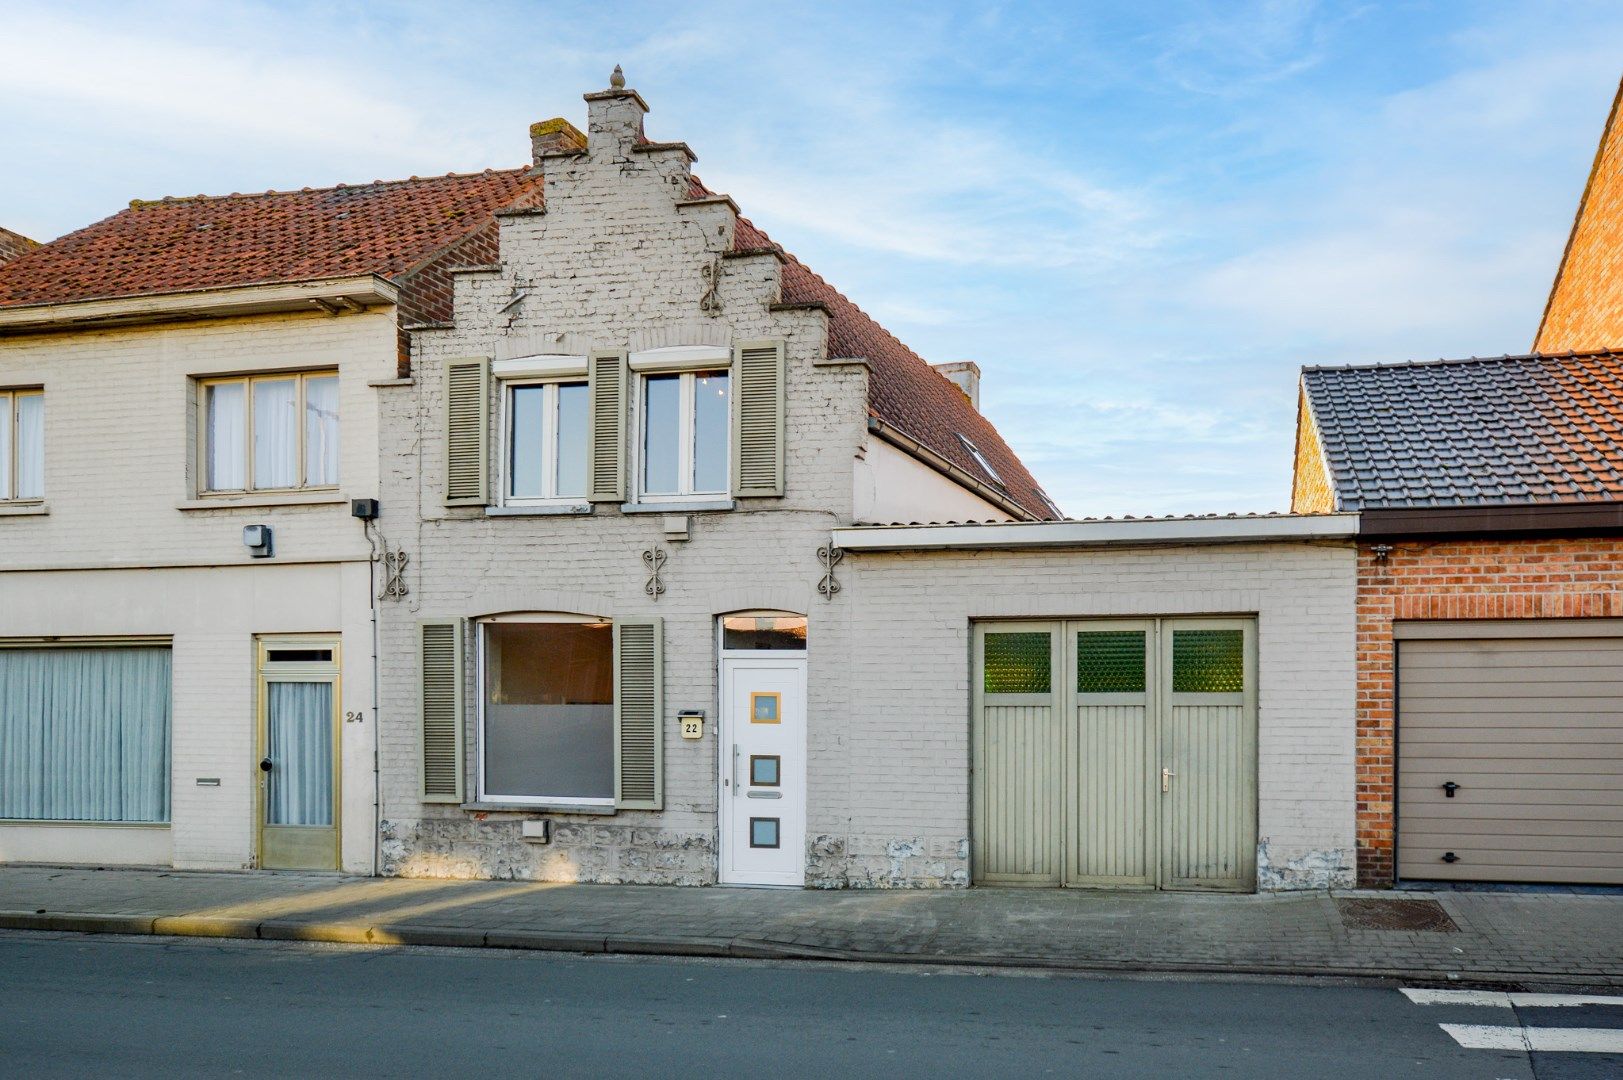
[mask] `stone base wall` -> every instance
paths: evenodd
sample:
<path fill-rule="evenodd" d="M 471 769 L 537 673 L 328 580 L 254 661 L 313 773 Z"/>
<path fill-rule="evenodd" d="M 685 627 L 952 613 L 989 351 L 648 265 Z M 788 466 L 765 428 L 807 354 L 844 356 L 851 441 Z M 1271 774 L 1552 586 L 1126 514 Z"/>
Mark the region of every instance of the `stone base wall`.
<path fill-rule="evenodd" d="M 940 836 L 895 838 L 869 835 L 849 836 L 822 834 L 808 838 L 807 887 L 828 889 L 849 888 L 960 888 L 969 885 L 969 838 Z"/>
<path fill-rule="evenodd" d="M 652 827 L 645 822 L 591 818 L 573 819 L 552 815 L 552 842 L 538 843 L 521 838 L 522 815 L 492 814 L 483 818 L 457 817 L 387 820 L 382 823 L 382 873 L 387 876 L 539 881 L 567 883 L 711 885 L 716 883 L 716 844 L 714 831 L 680 831 Z"/>

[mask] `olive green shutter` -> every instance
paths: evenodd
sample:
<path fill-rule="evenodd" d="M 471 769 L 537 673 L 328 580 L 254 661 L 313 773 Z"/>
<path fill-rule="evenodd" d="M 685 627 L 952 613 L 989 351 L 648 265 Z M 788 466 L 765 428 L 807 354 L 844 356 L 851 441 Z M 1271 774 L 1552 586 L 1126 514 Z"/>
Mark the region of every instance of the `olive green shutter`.
<path fill-rule="evenodd" d="M 463 624 L 461 620 L 425 620 L 419 624 L 421 797 L 424 802 L 461 802 L 463 791 L 462 719 L 464 711 L 463 647 Z"/>
<path fill-rule="evenodd" d="M 733 494 L 740 497 L 783 496 L 784 490 L 785 395 L 785 355 L 782 341 L 743 344 L 734 350 L 735 389 L 732 408 Z"/>
<path fill-rule="evenodd" d="M 615 806 L 627 809 L 662 809 L 663 792 L 662 763 L 663 755 L 662 622 L 661 618 L 616 620 L 613 629 L 615 649 Z"/>
<path fill-rule="evenodd" d="M 446 364 L 445 425 L 446 462 L 445 503 L 449 505 L 485 505 L 488 501 L 487 457 L 489 361 L 485 357 L 453 359 Z"/>
<path fill-rule="evenodd" d="M 626 354 L 622 352 L 595 352 L 589 357 L 588 480 L 588 500 L 620 502 L 626 498 L 626 449 L 625 422 L 629 375 Z"/>

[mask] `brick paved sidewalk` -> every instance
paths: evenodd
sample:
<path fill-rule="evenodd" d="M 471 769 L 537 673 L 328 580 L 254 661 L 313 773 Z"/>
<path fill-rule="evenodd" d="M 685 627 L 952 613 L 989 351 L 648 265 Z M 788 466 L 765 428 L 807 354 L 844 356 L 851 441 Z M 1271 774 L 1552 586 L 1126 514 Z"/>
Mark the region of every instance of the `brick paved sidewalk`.
<path fill-rule="evenodd" d="M 1567 892 L 1305 893 L 1240 896 L 976 888 L 956 891 L 794 891 L 355 878 L 291 873 L 245 874 L 0 866 L 0 927 L 260 938 L 756 957 L 842 959 L 1086 969 L 1386 976 L 1410 980 L 1623 986 L 1623 896 Z"/>

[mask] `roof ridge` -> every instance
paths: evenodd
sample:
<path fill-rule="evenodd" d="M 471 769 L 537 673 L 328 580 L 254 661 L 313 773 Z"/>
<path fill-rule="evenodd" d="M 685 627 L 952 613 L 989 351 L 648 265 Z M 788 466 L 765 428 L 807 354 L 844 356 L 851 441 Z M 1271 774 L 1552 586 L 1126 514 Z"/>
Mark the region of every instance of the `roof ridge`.
<path fill-rule="evenodd" d="M 503 174 L 528 172 L 526 165 L 503 169 L 489 168 L 467 172 L 457 172 L 393 179 L 377 179 L 367 182 L 340 182 L 322 187 L 307 186 L 296 189 L 269 189 L 258 192 L 232 192 L 228 194 L 200 194 L 188 196 L 167 195 L 156 199 L 130 199 L 129 209 L 142 209 L 148 207 L 189 203 L 223 201 L 281 196 L 307 195 L 343 190 L 384 187 L 451 179 L 462 179 Z"/>
<path fill-rule="evenodd" d="M 1414 359 L 1333 365 L 1303 365 L 1300 370 L 1304 374 L 1312 372 L 1355 371 L 1492 363 L 1579 359 L 1612 356 L 1623 357 L 1623 347 L 1552 353 L 1535 352 L 1489 356 L 1425 359 Z"/>

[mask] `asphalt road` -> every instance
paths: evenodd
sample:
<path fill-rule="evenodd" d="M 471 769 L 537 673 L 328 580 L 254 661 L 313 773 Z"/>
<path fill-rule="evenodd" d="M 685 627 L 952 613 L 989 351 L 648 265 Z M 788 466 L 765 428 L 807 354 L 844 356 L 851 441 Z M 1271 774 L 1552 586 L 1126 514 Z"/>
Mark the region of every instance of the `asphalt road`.
<path fill-rule="evenodd" d="M 584 957 L 491 950 L 405 949 L 0 932 L 0 1075 L 17 1077 L 344 1076 L 716 1077 L 981 1076 L 1332 1078 L 1525 1078 L 1559 1080 L 1623 1076 L 1623 1055 L 1464 1049 L 1439 1023 L 1500 1023 L 1512 1010 L 1415 1004 L 1393 987 L 1280 981 L 1146 980 L 803 964 Z M 1623 1027 L 1623 1010 L 1587 1009 L 1563 1010 L 1583 1025 Z"/>

